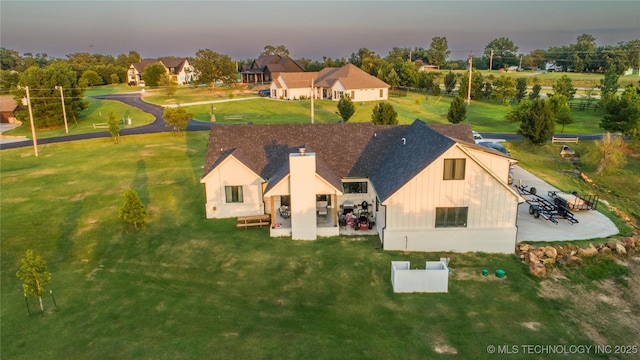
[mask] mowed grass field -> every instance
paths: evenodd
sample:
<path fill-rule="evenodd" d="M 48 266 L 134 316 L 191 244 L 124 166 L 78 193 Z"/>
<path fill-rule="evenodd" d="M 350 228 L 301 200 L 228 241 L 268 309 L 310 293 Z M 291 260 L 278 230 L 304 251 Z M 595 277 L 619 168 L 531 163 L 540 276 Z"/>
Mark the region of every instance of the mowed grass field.
<path fill-rule="evenodd" d="M 417 359 L 432 358 L 493 359 L 498 355 L 486 351 L 489 345 L 594 344 L 584 333 L 583 320 L 566 316 L 572 302 L 542 296 L 540 282 L 529 275 L 526 266 L 510 255 L 381 252 L 378 237 L 336 237 L 301 243 L 284 238 L 269 238 L 267 229 L 237 230 L 234 220 L 205 220 L 203 187 L 199 182 L 209 133 L 192 131 L 184 135 L 162 134 L 123 137 L 117 146 L 107 138 L 42 146 L 37 159 L 29 148 L 2 150 L 0 206 L 1 216 L 1 354 L 3 359 L 121 359 L 125 358 L 170 359 L 214 358 L 219 359 L 337 359 Z M 394 260 L 410 260 L 413 268 L 443 256 L 452 258 L 448 294 L 394 294 L 390 282 L 390 263 Z M 46 311 L 40 314 L 35 299 L 29 299 L 32 315 L 28 315 L 19 280 L 14 276 L 27 249 L 32 249 L 46 260 L 53 275 L 48 289 L 54 290 L 57 309 L 48 293 L 44 297 Z M 149 224 L 137 232 L 117 218 L 125 190 L 130 187 L 137 191 L 150 212 Z M 606 328 L 607 343 L 632 344 L 636 330 L 617 324 Z M 482 277 L 481 270 L 505 269 L 506 278 Z M 609 358 L 592 354 L 574 354 L 571 358 Z M 615 311 L 615 306 L 602 304 L 601 312 Z M 549 355 L 544 358 L 565 359 L 566 355 Z"/>

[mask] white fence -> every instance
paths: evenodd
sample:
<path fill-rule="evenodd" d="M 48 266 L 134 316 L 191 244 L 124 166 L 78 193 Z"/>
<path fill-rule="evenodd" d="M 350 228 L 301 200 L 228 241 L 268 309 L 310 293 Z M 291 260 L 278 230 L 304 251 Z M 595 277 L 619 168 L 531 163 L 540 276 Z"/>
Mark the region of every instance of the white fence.
<path fill-rule="evenodd" d="M 424 269 L 410 269 L 410 261 L 392 261 L 391 268 L 391 280 L 394 292 L 399 293 L 424 292 L 448 292 L 448 280 L 449 272 L 447 259 L 440 259 L 440 261 L 427 261 Z"/>

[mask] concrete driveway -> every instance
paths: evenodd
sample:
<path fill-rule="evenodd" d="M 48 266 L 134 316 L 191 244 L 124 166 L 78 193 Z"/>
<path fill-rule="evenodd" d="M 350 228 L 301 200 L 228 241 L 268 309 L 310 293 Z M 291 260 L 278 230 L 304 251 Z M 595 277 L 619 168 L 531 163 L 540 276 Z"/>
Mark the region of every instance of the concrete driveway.
<path fill-rule="evenodd" d="M 528 213 L 529 208 L 529 204 L 521 203 L 518 208 L 517 226 L 518 225 L 517 241 L 561 241 L 584 240 L 595 238 L 603 238 L 617 234 L 619 232 L 614 223 L 601 213 L 595 210 L 577 210 L 572 212 L 579 223 L 573 225 L 563 219 L 558 219 L 558 224 L 545 220 L 541 217 L 537 219 Z M 529 187 L 535 187 L 539 196 L 547 197 L 548 191 L 562 191 L 568 192 L 572 189 L 557 189 L 534 175 L 518 166 L 513 169 L 514 185 L 521 184 Z M 598 207 L 606 205 L 600 203 Z"/>

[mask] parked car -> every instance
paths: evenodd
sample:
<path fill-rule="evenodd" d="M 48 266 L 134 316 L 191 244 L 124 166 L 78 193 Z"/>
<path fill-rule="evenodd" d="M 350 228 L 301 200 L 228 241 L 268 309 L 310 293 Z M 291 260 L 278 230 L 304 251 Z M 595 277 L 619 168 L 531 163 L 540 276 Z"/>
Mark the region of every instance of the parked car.
<path fill-rule="evenodd" d="M 497 150 L 508 156 L 510 156 L 510 152 L 502 145 L 498 143 L 485 141 L 480 141 L 482 142 L 478 142 L 478 145 L 484 146 L 490 148 Z"/>
<path fill-rule="evenodd" d="M 483 139 L 482 135 L 475 131 L 472 131 L 472 132 L 474 139 L 475 143 L 478 144 L 478 143 L 483 141 Z"/>

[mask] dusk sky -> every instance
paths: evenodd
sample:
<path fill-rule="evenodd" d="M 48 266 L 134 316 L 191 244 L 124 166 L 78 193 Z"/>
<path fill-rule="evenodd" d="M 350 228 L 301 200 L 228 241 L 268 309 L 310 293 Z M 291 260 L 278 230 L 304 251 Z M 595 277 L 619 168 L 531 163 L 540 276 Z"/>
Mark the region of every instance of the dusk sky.
<path fill-rule="evenodd" d="M 210 49 L 236 59 L 255 58 L 268 45 L 286 45 L 293 57 L 321 60 L 324 55 L 333 58 L 347 57 L 361 48 L 367 48 L 385 57 L 392 47 L 428 47 L 433 36 L 447 37 L 452 59 L 466 58 L 469 54 L 480 55 L 488 43 L 497 37 L 508 37 L 518 46 L 520 53 L 575 43 L 578 36 L 585 33 L 595 36 L 598 46 L 640 39 L 640 1 L 363 1 L 165 1 L 161 0 L 145 1 L 14 1 L 0 0 L 0 46 L 21 52 L 45 53 L 53 57 L 63 57 L 68 54 L 82 52 L 117 55 L 135 50 L 145 58 L 173 55 L 181 57 L 194 56 L 198 49 Z"/>

